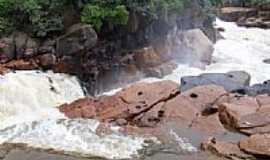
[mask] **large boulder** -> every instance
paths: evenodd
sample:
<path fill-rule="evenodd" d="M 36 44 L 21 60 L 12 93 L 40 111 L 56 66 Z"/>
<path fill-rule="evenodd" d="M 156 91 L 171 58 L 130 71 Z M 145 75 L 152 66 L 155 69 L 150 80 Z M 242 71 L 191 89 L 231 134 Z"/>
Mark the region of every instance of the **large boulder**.
<path fill-rule="evenodd" d="M 231 92 L 245 92 L 246 87 L 249 86 L 251 77 L 250 76 L 248 73 L 241 71 L 233 71 L 235 72 L 221 73 L 210 73 L 202 74 L 198 76 L 193 76 L 183 77 L 181 80 L 181 84 L 180 88 L 182 92 L 188 90 L 197 86 L 204 85 L 211 85 L 209 84 L 218 85 L 224 87 L 226 91 Z"/>
<path fill-rule="evenodd" d="M 177 67 L 176 63 L 172 62 L 172 58 L 165 58 L 163 54 L 166 54 L 166 52 L 162 53 L 163 52 L 158 52 L 152 47 L 146 47 L 144 48 L 136 51 L 135 50 L 133 59 L 135 62 L 135 64 L 139 70 L 143 72 L 147 77 L 156 77 L 161 78 L 173 72 L 173 70 Z M 166 46 L 161 45 L 164 47 Z"/>
<path fill-rule="evenodd" d="M 64 113 L 71 118 L 95 118 L 99 119 L 103 121 L 115 121 L 120 119 L 126 119 L 133 122 L 133 118 L 148 111 L 153 108 L 160 103 L 166 102 L 167 101 L 175 96 L 179 93 L 179 87 L 176 83 L 169 81 L 161 81 L 163 82 L 147 83 L 141 83 L 135 84 L 119 92 L 113 96 L 107 96 L 95 98 L 87 98 L 76 101 L 70 104 L 67 104 L 60 106 L 60 111 Z M 134 119 L 137 120 L 137 118 Z"/>
<path fill-rule="evenodd" d="M 75 24 L 68 30 L 66 34 L 58 38 L 56 44 L 56 50 L 59 55 L 70 55 L 85 51 L 86 51 L 96 45 L 97 41 L 97 35 L 94 29 L 89 25 L 79 24 Z"/>
<path fill-rule="evenodd" d="M 198 66 L 200 67 L 211 63 L 212 59 L 212 54 L 214 50 L 213 44 L 203 32 L 202 30 L 198 29 L 191 29 L 193 30 L 180 31 L 176 34 L 178 34 L 175 41 L 176 46 L 174 46 L 173 51 L 175 54 L 176 59 L 181 62 L 189 63 L 194 66 Z"/>

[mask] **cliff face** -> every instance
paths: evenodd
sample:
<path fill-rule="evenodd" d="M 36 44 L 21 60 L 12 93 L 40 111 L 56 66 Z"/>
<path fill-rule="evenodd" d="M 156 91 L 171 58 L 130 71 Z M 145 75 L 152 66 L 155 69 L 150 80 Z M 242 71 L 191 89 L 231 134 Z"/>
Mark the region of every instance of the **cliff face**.
<path fill-rule="evenodd" d="M 57 72 L 62 72 L 77 75 L 85 85 L 90 94 L 96 94 L 117 85 L 134 81 L 144 76 L 156 76 L 161 77 L 171 72 L 176 65 L 170 62 L 177 57 L 170 52 L 172 48 L 176 47 L 175 37 L 181 41 L 181 35 L 187 30 L 198 28 L 202 30 L 212 41 L 215 41 L 215 31 L 212 26 L 212 20 L 205 8 L 203 3 L 199 0 L 192 0 L 189 4 L 182 12 L 181 16 L 171 15 L 164 15 L 165 18 L 149 21 L 146 14 L 142 10 L 130 9 L 129 21 L 127 25 L 116 28 L 106 24 L 98 34 L 91 26 L 82 24 L 74 24 L 61 36 L 55 39 L 36 39 L 32 38 L 25 33 L 14 33 L 0 40 L 1 54 L 0 59 L 2 64 L 1 68 L 16 69 L 51 69 Z M 67 26 L 71 25 L 76 14 L 75 13 L 69 14 Z"/>

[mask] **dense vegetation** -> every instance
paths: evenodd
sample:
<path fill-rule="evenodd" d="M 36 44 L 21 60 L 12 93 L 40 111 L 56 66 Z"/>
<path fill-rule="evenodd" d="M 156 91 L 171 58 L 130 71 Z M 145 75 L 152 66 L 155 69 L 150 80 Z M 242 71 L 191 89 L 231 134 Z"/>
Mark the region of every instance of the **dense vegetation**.
<path fill-rule="evenodd" d="M 52 33 L 60 33 L 64 30 L 63 17 L 63 13 L 68 6 L 75 8 L 81 18 L 81 22 L 91 24 L 98 30 L 104 25 L 104 23 L 111 25 L 124 25 L 128 22 L 128 18 L 130 9 L 137 9 L 145 11 L 152 18 L 160 18 L 164 15 L 172 13 L 181 13 L 181 11 L 189 0 L 0 0 L 0 33 L 7 33 L 14 30 L 23 30 L 33 34 L 33 36 L 40 37 L 45 37 Z M 197 0 L 206 4 L 213 5 L 221 4 L 224 0 Z M 270 0 L 247 0 L 251 3 L 260 4 L 269 2 Z"/>

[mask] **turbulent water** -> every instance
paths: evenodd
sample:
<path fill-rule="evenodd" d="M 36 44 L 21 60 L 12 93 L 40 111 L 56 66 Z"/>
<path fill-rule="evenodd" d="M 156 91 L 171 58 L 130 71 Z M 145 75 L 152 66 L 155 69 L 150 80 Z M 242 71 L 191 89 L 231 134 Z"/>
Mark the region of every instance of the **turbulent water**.
<path fill-rule="evenodd" d="M 225 32 L 220 32 L 224 39 L 218 41 L 215 45 L 215 50 L 213 56 L 213 63 L 205 68 L 204 70 L 187 66 L 188 65 L 179 65 L 173 74 L 167 76 L 163 79 L 167 79 L 175 81 L 179 83 L 181 77 L 193 75 L 193 76 L 198 75 L 202 73 L 222 73 L 235 70 L 242 70 L 247 72 L 252 76 L 251 83 L 255 83 L 262 82 L 266 80 L 270 79 L 270 65 L 263 62 L 264 59 L 270 58 L 270 30 L 267 30 L 255 28 L 249 28 L 239 27 L 234 23 L 228 22 L 224 22 L 218 19 L 217 19 L 216 23 L 216 27 L 221 27 L 225 29 Z"/>
<path fill-rule="evenodd" d="M 56 150 L 68 152 L 76 152 L 85 155 L 101 156 L 108 158 L 129 158 L 134 155 L 137 155 L 139 150 L 145 147 L 144 139 L 139 137 L 125 136 L 117 133 L 102 135 L 96 134 L 96 129 L 99 125 L 98 121 L 90 120 L 70 120 L 60 113 L 55 107 L 61 104 L 70 102 L 84 96 L 83 90 L 75 77 L 62 74 L 46 73 L 34 71 L 21 71 L 14 73 L 10 73 L 0 77 L 0 143 L 8 142 L 13 143 L 25 143 L 33 147 L 43 148 L 47 149 L 51 148 Z M 266 30 L 255 28 L 248 29 L 236 26 L 234 23 L 229 23 L 216 20 L 216 27 L 223 27 L 226 31 L 221 33 L 224 39 L 218 41 L 215 45 L 215 51 L 213 55 L 213 63 L 204 69 L 195 68 L 182 64 L 171 74 L 161 80 L 172 80 L 179 83 L 181 77 L 189 75 L 197 75 L 202 73 L 215 72 L 226 72 L 234 70 L 244 70 L 251 74 L 253 83 L 261 82 L 270 78 L 270 64 L 263 63 L 264 59 L 270 58 L 270 30 Z M 173 136 L 182 144 L 181 137 L 172 132 Z M 149 78 L 142 81 L 155 81 L 160 79 Z M 111 95 L 116 90 L 106 93 Z"/>
<path fill-rule="evenodd" d="M 130 157 L 138 154 L 137 152 L 145 147 L 144 140 L 143 138 L 127 136 L 123 136 L 116 132 L 116 133 L 100 135 L 95 132 L 100 123 L 94 120 L 83 120 L 79 119 L 71 120 L 67 119 L 56 107 L 64 103 L 69 103 L 77 99 L 84 97 L 84 93 L 77 79 L 74 77 L 63 74 L 56 74 L 51 72 L 46 73 L 35 71 L 19 71 L 15 73 L 9 73 L 1 77 L 0 78 L 0 143 L 24 143 L 32 147 L 47 149 L 52 149 L 69 153 L 74 153 L 89 157 L 95 156 L 100 157 L 105 157 L 111 159 L 115 158 L 120 159 L 130 158 Z"/>
<path fill-rule="evenodd" d="M 251 76 L 251 84 L 260 83 L 266 80 L 270 80 L 270 65 L 263 62 L 266 59 L 270 59 L 270 30 L 261 29 L 257 28 L 252 28 L 238 27 L 235 23 L 229 22 L 225 22 L 217 19 L 215 23 L 215 27 L 225 29 L 225 31 L 220 33 L 224 39 L 218 40 L 214 47 L 215 48 L 212 59 L 213 62 L 204 69 L 189 66 L 188 64 L 179 64 L 172 74 L 166 76 L 161 79 L 152 78 L 148 78 L 141 80 L 145 82 L 150 82 L 164 80 L 171 80 L 179 84 L 181 77 L 188 76 L 195 76 L 199 75 L 203 73 L 227 73 L 225 72 L 240 70 L 248 72 Z M 113 94 L 121 89 L 119 88 L 103 94 L 109 95 Z"/>

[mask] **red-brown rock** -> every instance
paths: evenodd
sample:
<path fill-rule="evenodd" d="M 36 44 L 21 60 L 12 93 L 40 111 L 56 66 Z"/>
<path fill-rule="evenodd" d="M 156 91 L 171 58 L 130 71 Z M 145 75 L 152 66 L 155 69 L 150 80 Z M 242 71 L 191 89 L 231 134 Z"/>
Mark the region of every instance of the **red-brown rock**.
<path fill-rule="evenodd" d="M 227 94 L 227 93 L 223 87 L 215 85 L 206 85 L 204 86 L 199 86 L 191 89 L 187 91 L 182 93 L 181 95 L 188 100 L 194 104 L 200 111 L 204 111 L 207 108 L 212 106 L 223 96 Z"/>
<path fill-rule="evenodd" d="M 202 144 L 202 149 L 206 151 L 209 151 L 213 153 L 218 155 L 219 156 L 231 159 L 247 159 L 251 160 L 256 159 L 251 155 L 249 155 L 240 150 L 239 146 L 236 144 L 228 142 L 217 141 L 215 138 L 211 138 L 204 142 Z"/>
<path fill-rule="evenodd" d="M 226 131 L 224 127 L 221 122 L 220 122 L 218 113 L 215 113 L 215 114 L 207 116 L 200 116 L 195 119 L 192 124 L 192 128 L 196 128 L 208 133 L 210 134 L 208 135 L 215 134 L 221 134 L 226 132 Z"/>
<path fill-rule="evenodd" d="M 239 128 L 240 126 L 239 122 L 242 117 L 256 112 L 259 108 L 259 106 L 255 98 L 249 97 L 235 97 L 228 103 L 224 103 L 220 105 L 219 106 L 219 113 L 220 119 L 222 122 L 223 123 L 230 126 L 231 127 L 235 128 Z"/>
<path fill-rule="evenodd" d="M 59 109 L 61 112 L 65 113 L 66 116 L 70 118 L 94 118 L 96 115 L 96 106 L 94 98 L 90 97 L 86 98 L 77 100 L 70 104 L 65 104 L 60 106 Z"/>
<path fill-rule="evenodd" d="M 24 60 L 20 59 L 22 60 L 14 60 L 9 62 L 4 65 L 4 67 L 9 68 L 7 69 L 22 70 L 30 70 L 37 69 L 38 67 L 38 66 L 35 60 Z"/>
<path fill-rule="evenodd" d="M 145 111 L 157 104 L 161 102 L 166 101 L 173 98 L 174 97 L 179 93 L 179 85 L 171 81 L 160 81 L 162 82 L 148 83 L 139 83 L 131 86 L 123 90 L 116 94 L 116 96 L 121 98 L 125 103 L 130 104 L 129 107 L 131 115 L 132 114 L 137 114 Z"/>
<path fill-rule="evenodd" d="M 253 135 L 250 137 L 241 141 L 240 142 L 240 148 L 244 151 L 251 154 L 256 155 L 265 156 L 269 158 L 270 158 L 270 136 L 269 134 L 265 134 L 261 135 L 257 134 L 259 135 Z"/>
<path fill-rule="evenodd" d="M 167 102 L 166 103 L 164 107 L 165 111 L 164 116 L 166 119 L 175 120 L 180 121 L 178 122 L 184 123 L 188 125 L 192 123 L 192 122 L 200 113 L 200 112 L 193 103 L 184 97 L 180 95 L 178 95 L 178 96 Z"/>
<path fill-rule="evenodd" d="M 270 96 L 268 95 L 258 95 L 257 97 L 256 95 L 257 102 L 258 102 L 260 106 L 270 105 Z"/>

